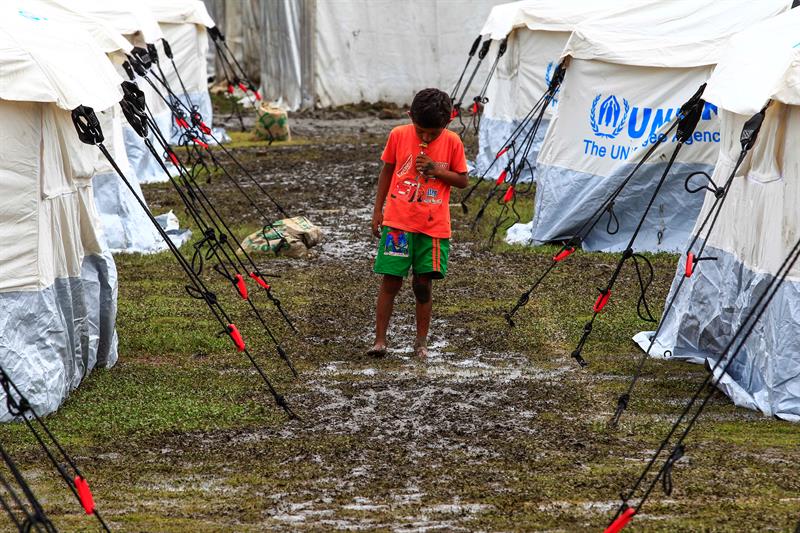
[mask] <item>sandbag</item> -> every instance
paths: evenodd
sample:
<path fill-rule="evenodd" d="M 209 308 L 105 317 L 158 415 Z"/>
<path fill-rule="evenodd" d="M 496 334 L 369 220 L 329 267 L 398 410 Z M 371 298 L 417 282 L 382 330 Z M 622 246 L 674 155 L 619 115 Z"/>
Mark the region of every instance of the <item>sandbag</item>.
<path fill-rule="evenodd" d="M 262 253 L 272 252 L 281 255 L 294 258 L 307 257 L 309 249 L 321 242 L 323 235 L 321 228 L 313 224 L 304 215 L 280 220 L 273 223 L 271 227 L 266 227 L 246 237 L 242 243 L 243 247 L 249 252 Z"/>
<path fill-rule="evenodd" d="M 275 141 L 287 141 L 291 140 L 287 111 L 282 108 L 266 102 L 262 101 L 259 107 L 258 114 L 258 119 L 256 122 L 254 132 L 257 137 L 262 140 Z"/>

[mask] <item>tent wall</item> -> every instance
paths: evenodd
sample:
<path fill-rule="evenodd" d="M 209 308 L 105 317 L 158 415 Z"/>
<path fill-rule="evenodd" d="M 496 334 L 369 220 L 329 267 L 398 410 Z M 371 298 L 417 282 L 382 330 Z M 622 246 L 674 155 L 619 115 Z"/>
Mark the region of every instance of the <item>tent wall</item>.
<path fill-rule="evenodd" d="M 409 103 L 417 90 L 435 85 L 449 92 L 460 73 L 470 46 L 492 6 L 501 2 L 481 2 L 466 0 L 438 1 L 410 0 L 406 2 L 383 0 L 344 0 L 336 2 L 309 0 L 281 0 L 261 3 L 262 53 L 262 76 L 263 92 L 268 99 L 280 101 L 289 108 L 338 106 L 352 103 L 385 101 L 403 105 Z M 476 92 L 485 77 L 496 50 L 495 44 L 476 78 L 474 87 Z"/>
<path fill-rule="evenodd" d="M 261 4 L 260 17 L 262 32 L 261 76 L 262 92 L 266 100 L 275 101 L 291 110 L 313 107 L 315 99 L 314 83 L 315 51 L 313 44 L 315 31 L 316 0 L 277 0 Z"/>
<path fill-rule="evenodd" d="M 800 161 L 795 145 L 800 132 L 800 107 L 773 102 L 768 111 L 756 144 L 737 173 L 720 215 L 719 222 L 709 238 L 704 255 L 717 259 L 702 262 L 692 277 L 686 279 L 672 311 L 666 318 L 651 355 L 712 364 L 719 359 L 724 348 L 748 315 L 800 235 L 800 219 L 797 208 L 800 198 Z M 736 404 L 759 410 L 768 415 L 800 422 L 800 266 L 796 264 L 720 385 Z M 739 138 L 742 127 L 749 117 L 722 110 L 722 140 L 720 156 L 712 177 L 716 183 L 723 183 L 731 173 L 740 150 Z M 668 300 L 684 275 L 685 264 L 681 259 Z M 715 198 L 707 193 L 700 220 L 704 218 Z M 651 335 L 643 332 L 635 338 L 646 350 Z"/>
<path fill-rule="evenodd" d="M 4 191 L 0 198 L 0 232 L 4 245 L 0 250 L 0 302 L 4 312 L 0 316 L 0 362 L 39 413 L 53 412 L 94 366 L 111 367 L 117 360 L 117 339 L 114 327 L 116 312 L 116 271 L 113 260 L 103 245 L 92 194 L 91 177 L 94 170 L 94 150 L 78 140 L 69 113 L 49 104 L 0 101 L 0 117 L 5 126 L 0 135 L 0 178 Z M 8 418 L 5 404 L 0 402 L 0 417 Z"/>
<path fill-rule="evenodd" d="M 250 79 L 258 83 L 261 71 L 261 35 L 260 6 L 262 2 L 258 0 L 203 0 L 211 16 L 226 37 L 226 43 Z M 222 72 L 222 66 L 217 57 L 212 45 L 208 55 L 209 75 L 215 76 L 217 72 Z"/>
<path fill-rule="evenodd" d="M 478 171 L 482 173 L 491 165 L 500 148 L 544 93 L 559 63 L 559 57 L 571 33 L 560 31 L 533 31 L 521 27 L 509 34 L 507 51 L 501 60 L 487 92 L 487 102 L 480 122 L 479 147 L 476 163 Z M 535 166 L 540 147 L 557 103 L 557 98 L 545 112 L 530 153 L 527 159 L 531 167 Z M 496 170 L 491 177 L 499 173 L 505 165 L 509 156 L 503 156 L 492 168 Z"/>
<path fill-rule="evenodd" d="M 678 109 L 708 77 L 711 67 L 677 68 L 668 69 L 622 65 L 573 58 L 560 91 L 558 108 L 545 137 L 538 161 L 535 215 L 531 224 L 511 232 L 514 237 L 536 243 L 561 240 L 571 237 L 629 173 L 656 138 L 660 128 L 676 115 Z M 719 124 L 715 107 L 707 105 L 690 144 L 684 146 L 643 227 L 636 244 L 636 250 L 675 251 L 682 247 L 702 204 L 702 197 L 685 192 L 682 178 L 691 172 L 712 170 L 719 144 Z M 605 218 L 583 242 L 584 248 L 590 250 L 619 251 L 624 249 L 677 142 L 672 134 L 668 140 L 639 171 L 614 204 L 614 212 L 619 221 L 619 231 L 608 232 Z"/>
<path fill-rule="evenodd" d="M 97 170 L 92 180 L 93 186 L 94 200 L 98 210 L 106 246 L 111 253 L 128 252 L 151 253 L 166 250 L 167 246 L 144 212 L 131 192 L 118 176 L 116 172 L 98 151 Z M 129 162 L 123 129 L 123 118 L 119 105 L 98 114 L 102 129 L 106 137 L 106 145 L 125 176 L 130 178 L 137 176 Z M 137 152 L 146 150 L 140 138 L 128 126 L 129 133 L 136 137 L 133 147 Z M 145 199 L 137 180 L 131 179 L 131 184 L 134 188 L 138 197 Z M 163 171 L 159 166 L 157 172 L 163 176 Z M 147 160 L 157 163 L 150 156 Z"/>

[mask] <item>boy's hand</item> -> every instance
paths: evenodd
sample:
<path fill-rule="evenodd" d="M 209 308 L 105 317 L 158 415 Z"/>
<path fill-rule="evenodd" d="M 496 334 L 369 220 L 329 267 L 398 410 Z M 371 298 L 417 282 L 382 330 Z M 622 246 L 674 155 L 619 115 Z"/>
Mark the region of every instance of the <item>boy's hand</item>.
<path fill-rule="evenodd" d="M 434 162 L 427 154 L 421 154 L 417 156 L 415 165 L 417 172 L 421 173 L 427 177 L 435 177 L 436 169 Z"/>
<path fill-rule="evenodd" d="M 380 237 L 381 233 L 382 225 L 382 221 L 383 217 L 382 212 L 378 211 L 373 213 L 371 224 L 372 228 L 372 232 L 375 237 Z"/>

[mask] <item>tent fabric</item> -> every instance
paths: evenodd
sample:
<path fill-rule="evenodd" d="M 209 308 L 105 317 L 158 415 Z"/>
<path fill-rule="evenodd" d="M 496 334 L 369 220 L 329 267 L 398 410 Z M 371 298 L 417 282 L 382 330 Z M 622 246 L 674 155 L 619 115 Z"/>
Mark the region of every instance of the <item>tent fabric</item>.
<path fill-rule="evenodd" d="M 127 37 L 131 44 L 138 46 L 148 43 L 155 43 L 163 37 L 155 16 L 149 8 L 138 2 L 128 2 L 124 0 L 104 0 L 100 2 L 93 0 L 46 0 L 99 20 L 111 27 L 119 34 Z"/>
<path fill-rule="evenodd" d="M 171 65 L 164 69 L 170 86 L 188 108 L 197 107 L 207 125 L 213 128 L 212 104 L 208 90 L 208 77 L 207 58 L 209 46 L 207 28 L 213 27 L 214 23 L 208 13 L 204 4 L 199 0 L 172 0 L 165 2 L 158 0 L 147 0 L 143 3 L 151 9 L 158 22 L 165 39 L 169 42 L 173 52 L 175 65 L 180 75 L 180 80 Z M 180 144 L 181 131 L 174 123 L 170 111 L 166 108 L 159 112 L 154 112 L 155 121 L 171 144 Z M 162 172 L 140 176 L 140 183 L 162 182 L 168 179 Z M 220 140 L 225 134 L 222 130 L 216 129 L 213 135 Z"/>
<path fill-rule="evenodd" d="M 566 46 L 563 55 L 579 59 L 603 61 L 616 64 L 649 67 L 683 68 L 705 66 L 715 64 L 723 52 L 730 37 L 748 27 L 754 21 L 764 20 L 777 15 L 790 8 L 792 0 L 727 0 L 723 2 L 704 0 L 672 0 L 651 2 L 578 25 Z"/>
<path fill-rule="evenodd" d="M 132 41 L 145 35 L 161 38 L 161 32 L 151 15 L 148 23 L 146 8 L 138 5 L 134 10 L 114 0 L 103 4 L 92 5 L 61 0 L 25 0 L 24 6 L 28 13 L 34 13 L 38 16 L 79 27 L 88 34 L 118 67 L 118 72 L 122 72 L 120 65 L 133 46 Z M 93 179 L 93 192 L 107 248 L 111 252 L 140 252 L 147 253 L 165 250 L 166 245 L 130 192 L 120 180 L 100 152 L 96 150 L 96 174 Z M 116 105 L 108 110 L 97 112 L 106 138 L 105 143 L 126 175 L 133 178 L 134 174 L 129 164 L 125 149 L 120 108 Z M 145 147 L 137 135 L 136 150 L 144 151 Z"/>
<path fill-rule="evenodd" d="M 205 5 L 201 0 L 144 0 L 144 4 L 152 11 L 159 23 L 184 24 L 191 24 L 198 25 L 210 28 L 216 25 L 209 15 Z"/>
<path fill-rule="evenodd" d="M 800 9 L 795 8 L 782 15 L 763 22 L 752 29 L 742 32 L 731 39 L 709 81 L 707 96 L 722 108 L 738 114 L 751 115 L 757 112 L 769 99 L 773 98 L 790 105 L 800 105 L 800 38 L 794 30 L 800 22 Z"/>
<path fill-rule="evenodd" d="M 488 169 L 503 144 L 546 90 L 559 63 L 559 59 L 571 33 L 579 23 L 629 6 L 644 4 L 648 0 L 619 0 L 600 3 L 593 1 L 553 2 L 549 0 L 525 0 L 494 6 L 481 31 L 482 35 L 495 39 L 507 38 L 508 47 L 487 90 L 487 101 L 481 118 L 479 132 L 479 148 L 476 160 L 476 169 L 480 175 Z M 546 111 L 527 159 L 529 168 L 534 169 L 542 141 L 558 102 L 557 97 Z M 505 155 L 495 163 L 498 172 L 505 167 L 509 156 Z M 521 176 L 522 180 L 534 179 L 535 173 Z"/>
<path fill-rule="evenodd" d="M 789 1 L 752 2 L 741 0 L 723 3 L 676 0 L 634 7 L 579 24 L 571 36 L 562 55 L 571 61 L 559 93 L 559 102 L 544 139 L 537 162 L 535 218 L 526 226 L 514 228 L 511 235 L 525 242 L 537 244 L 572 236 L 610 194 L 656 138 L 660 127 L 676 116 L 677 109 L 706 81 L 731 34 L 789 8 Z M 683 192 L 682 176 L 695 171 L 711 171 L 716 158 L 720 137 L 716 107 L 707 104 L 691 143 L 682 149 L 674 169 L 642 229 L 635 248 L 639 251 L 675 251 L 680 249 L 699 212 L 703 198 Z M 625 248 L 676 141 L 672 136 L 655 157 L 643 165 L 632 188 L 616 201 L 613 209 L 620 222 L 618 232 L 611 236 L 601 223 L 582 245 L 589 250 L 613 251 Z M 652 52 L 662 46 L 665 52 Z"/>
<path fill-rule="evenodd" d="M 771 99 L 757 142 L 736 174 L 714 230 L 708 238 L 705 255 L 717 260 L 702 262 L 691 277 L 686 279 L 651 351 L 652 356 L 686 360 L 711 366 L 722 357 L 724 348 L 749 314 L 795 243 L 800 231 L 797 205 L 800 198 L 800 161 L 795 145 L 800 132 L 800 105 L 796 80 L 800 69 L 800 39 L 796 35 L 800 11 L 795 10 L 755 26 L 736 37 L 709 82 L 708 91 L 721 105 L 722 139 L 719 158 L 711 179 L 723 184 L 732 171 L 741 148 L 739 139 L 744 123 Z M 783 419 L 800 422 L 800 294 L 800 266 L 796 263 L 725 376 L 718 370 L 719 386 L 735 403 Z M 685 259 L 681 259 L 667 301 L 671 300 L 679 282 L 684 277 Z M 649 346 L 652 332 L 642 332 L 633 338 L 644 350 Z M 714 200 L 713 195 L 707 193 L 701 216 L 709 212 Z M 764 64 L 754 61 L 755 57 L 767 58 Z"/>
<path fill-rule="evenodd" d="M 22 7 L 18 7 L 16 2 L 1 2 L 0 7 L 0 62 L 4 67 L 4 83 L 0 85 L 0 99 L 11 101 L 26 101 L 53 102 L 63 109 L 73 109 L 79 105 L 85 105 L 97 109 L 107 109 L 120 100 L 122 95 L 119 85 L 122 80 L 103 53 L 89 37 L 70 25 L 38 15 Z"/>
<path fill-rule="evenodd" d="M 153 253 L 167 250 L 167 245 L 131 192 L 99 151 L 95 168 L 96 172 L 93 178 L 94 201 L 98 210 L 106 246 L 111 253 Z M 135 173 L 129 162 L 126 143 L 131 141 L 124 136 L 122 115 L 119 105 L 98 114 L 103 132 L 107 139 L 106 144 L 114 159 L 135 190 L 135 195 L 144 201 L 144 196 L 138 182 L 134 179 Z M 145 149 L 139 137 L 137 145 Z"/>
<path fill-rule="evenodd" d="M 589 19 L 600 17 L 620 9 L 635 6 L 643 7 L 653 3 L 653 0 L 607 0 L 601 3 L 594 0 L 573 0 L 566 2 L 554 2 L 550 0 L 524 0 L 503 4 L 493 7 L 480 32 L 485 37 L 497 40 L 505 38 L 514 30 L 524 28 L 534 31 L 563 32 L 572 32 L 576 25 Z"/>
<path fill-rule="evenodd" d="M 559 108 L 548 129 L 537 163 L 537 186 L 534 215 L 528 239 L 537 244 L 570 238 L 631 171 L 681 106 L 710 75 L 710 68 L 666 69 L 635 67 L 582 60 L 572 60 L 560 93 Z M 682 177 L 696 171 L 711 171 L 719 140 L 717 113 L 713 107 L 707 106 L 690 143 L 683 147 L 668 178 L 660 192 L 636 243 L 636 250 L 671 251 L 679 250 L 693 225 L 702 203 L 702 196 L 686 194 Z M 584 239 L 583 247 L 588 250 L 619 251 L 624 249 L 677 142 L 673 134 L 640 169 L 615 202 L 614 212 L 619 222 L 619 230 L 605 219 Z M 618 115 L 608 123 L 603 121 L 604 106 L 612 110 L 615 102 Z"/>
<path fill-rule="evenodd" d="M 259 0 L 204 0 L 208 12 L 224 35 L 227 44 L 236 59 L 243 68 L 249 79 L 258 84 L 261 74 L 261 22 L 260 15 L 261 9 Z M 217 72 L 222 73 L 223 69 L 212 46 L 208 55 L 208 69 L 210 75 L 215 76 Z"/>
<path fill-rule="evenodd" d="M 117 361 L 117 338 L 115 330 L 117 283 L 114 261 L 105 247 L 93 198 L 91 177 L 95 171 L 97 149 L 79 142 L 69 111 L 82 103 L 100 110 L 111 107 L 121 98 L 120 79 L 109 60 L 84 26 L 68 22 L 54 11 L 42 12 L 43 4 L 6 2 L 0 6 L 0 60 L 4 73 L 4 83 L 0 89 L 0 117 L 4 126 L 0 136 L 0 181 L 4 190 L 0 198 L 0 234 L 5 245 L 0 250 L 0 298 L 4 312 L 0 320 L 0 363 L 41 415 L 53 411 L 95 366 L 110 367 Z M 0 410 L 0 418 L 8 419 L 8 414 Z"/>
<path fill-rule="evenodd" d="M 471 44 L 480 29 L 480 24 L 496 1 L 480 3 L 464 0 L 437 2 L 414 0 L 400 3 L 387 0 L 344 0 L 337 2 L 305 0 L 261 2 L 262 54 L 262 92 L 267 99 L 279 102 L 291 110 L 303 107 L 328 107 L 354 103 L 386 101 L 400 105 L 409 104 L 417 90 L 427 87 L 439 87 L 447 91 L 455 84 Z M 494 45 L 476 78 L 475 86 L 485 77 L 496 52 Z"/>
<path fill-rule="evenodd" d="M 261 85 L 264 98 L 290 110 L 313 107 L 315 98 L 314 81 L 314 54 L 313 35 L 315 3 L 298 0 L 285 0 L 277 2 L 262 3 L 259 20 L 262 28 L 261 50 L 271 52 L 261 54 Z"/>
<path fill-rule="evenodd" d="M 0 114 L 4 127 L 0 144 L 0 181 L 4 187 L 0 208 L 0 231 L 6 244 L 0 251 L 0 298 L 4 311 L 0 325 L 0 363 L 40 414 L 53 412 L 91 369 L 97 366 L 111 367 L 117 360 L 117 338 L 114 326 L 116 311 L 116 271 L 113 260 L 103 244 L 92 194 L 91 178 L 95 149 L 79 142 L 69 113 L 49 103 L 0 101 Z"/>

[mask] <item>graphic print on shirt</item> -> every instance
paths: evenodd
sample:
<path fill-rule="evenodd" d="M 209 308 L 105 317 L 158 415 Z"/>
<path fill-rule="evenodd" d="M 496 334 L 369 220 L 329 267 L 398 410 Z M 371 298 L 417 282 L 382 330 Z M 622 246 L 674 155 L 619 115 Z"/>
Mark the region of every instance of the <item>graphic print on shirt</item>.
<path fill-rule="evenodd" d="M 392 194 L 392 198 L 399 198 L 404 199 L 410 202 L 413 201 L 416 192 L 418 188 L 418 180 L 415 180 L 412 176 L 404 177 L 407 175 L 413 164 L 414 158 L 413 154 L 409 154 L 402 166 L 396 171 L 397 181 L 396 187 Z"/>
<path fill-rule="evenodd" d="M 391 228 L 387 231 L 386 238 L 384 242 L 384 255 L 404 257 L 409 257 L 408 239 L 405 231 Z"/>

